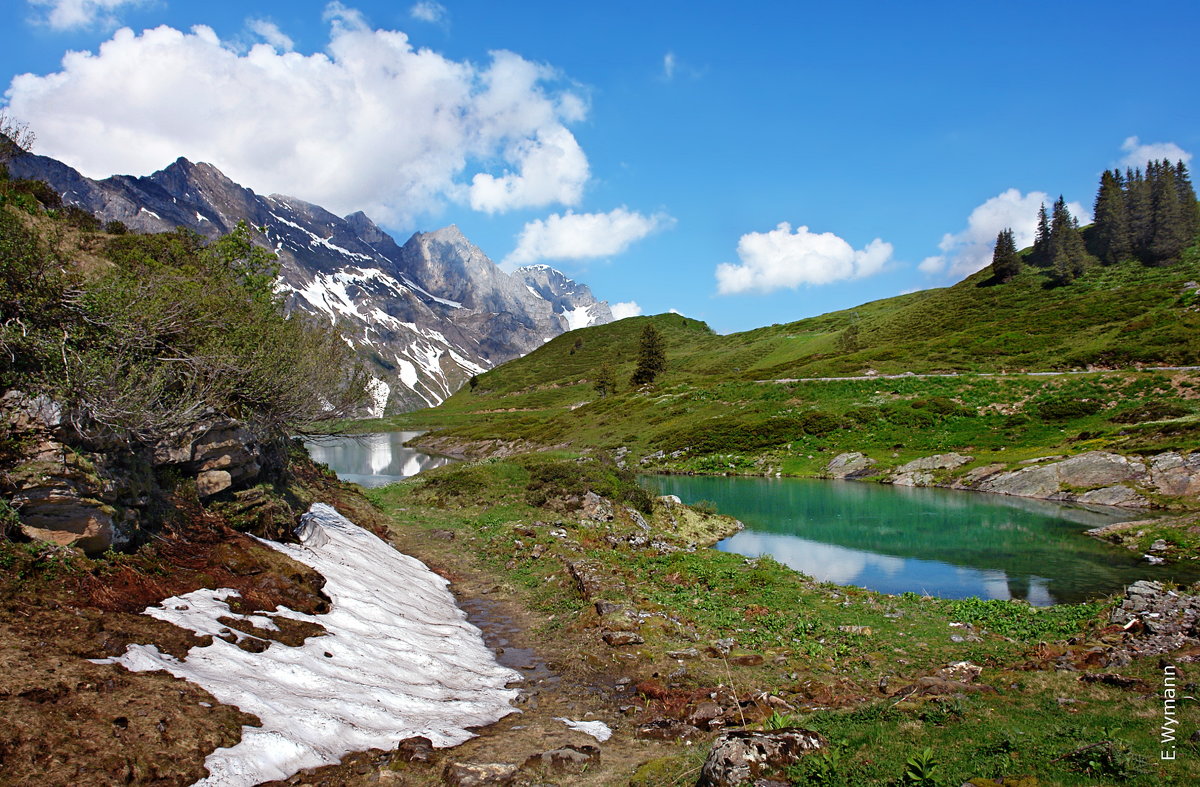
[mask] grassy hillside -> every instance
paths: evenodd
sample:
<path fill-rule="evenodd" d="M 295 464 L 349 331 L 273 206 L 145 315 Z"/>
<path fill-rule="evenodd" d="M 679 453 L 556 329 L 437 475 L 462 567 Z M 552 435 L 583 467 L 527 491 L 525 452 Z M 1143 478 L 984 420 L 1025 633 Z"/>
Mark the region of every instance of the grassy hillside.
<path fill-rule="evenodd" d="M 976 454 L 978 463 L 1100 448 L 1138 452 L 1193 446 L 1200 432 L 1200 376 L 1190 371 L 1136 371 L 1130 367 L 1200 365 L 1200 250 L 1193 248 L 1174 266 L 1148 267 L 1136 263 L 1094 268 L 1068 286 L 1049 287 L 1046 271 L 1028 266 L 1014 281 L 995 285 L 985 270 L 954 286 L 877 301 L 853 309 L 726 336 L 715 335 L 704 323 L 677 315 L 640 317 L 564 334 L 529 355 L 491 371 L 435 409 L 355 426 L 360 429 L 410 427 L 440 429 L 442 438 L 630 449 L 635 456 L 668 451 L 661 464 L 692 471 L 817 473 L 836 452 L 860 449 L 892 464 L 936 451 L 961 450 Z M 668 369 L 652 386 L 634 389 L 628 384 L 643 327 L 652 322 L 663 337 Z M 620 383 L 617 394 L 600 398 L 592 384 L 603 364 L 612 366 Z M 862 378 L 805 380 L 842 376 Z"/>

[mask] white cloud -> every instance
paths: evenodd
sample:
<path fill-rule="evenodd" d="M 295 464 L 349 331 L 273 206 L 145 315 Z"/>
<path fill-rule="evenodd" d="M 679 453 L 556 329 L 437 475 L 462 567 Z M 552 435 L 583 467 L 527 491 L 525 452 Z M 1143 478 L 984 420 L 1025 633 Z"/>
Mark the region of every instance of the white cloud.
<path fill-rule="evenodd" d="M 676 62 L 676 56 L 673 52 L 669 51 L 664 55 L 663 62 L 663 78 L 670 82 L 674 77 L 677 63 Z"/>
<path fill-rule="evenodd" d="M 799 226 L 794 233 L 785 221 L 769 232 L 745 234 L 740 238 L 737 249 L 741 264 L 722 263 L 717 266 L 718 293 L 723 295 L 747 292 L 766 293 L 785 288 L 795 288 L 803 284 L 819 285 L 841 280 L 866 277 L 878 273 L 891 258 L 893 246 L 877 238 L 861 250 L 855 250 L 843 239 L 832 233 L 813 233 L 805 226 Z"/>
<path fill-rule="evenodd" d="M 619 254 L 635 242 L 655 231 L 672 225 L 675 221 L 665 214 L 643 215 L 622 206 L 607 213 L 576 213 L 569 211 L 529 222 L 524 227 L 518 237 L 516 249 L 504 260 L 506 267 L 531 263 L 546 259 L 562 260 L 594 258 Z"/>
<path fill-rule="evenodd" d="M 263 43 L 241 53 L 203 25 L 184 32 L 165 26 L 139 33 L 120 29 L 95 52 L 68 52 L 57 74 L 15 76 L 6 94 L 10 111 L 37 130 L 40 151 L 74 166 L 90 176 L 150 173 L 181 156 L 212 163 L 235 180 L 260 192 L 290 194 L 343 213 L 361 209 L 395 228 L 454 199 L 489 212 L 554 204 L 577 204 L 588 178 L 588 160 L 566 125 L 586 116 L 586 98 L 565 87 L 555 70 L 506 51 L 492 52 L 487 63 L 458 62 L 428 49 L 415 50 L 403 32 L 371 29 L 360 13 L 334 2 L 325 10 L 331 37 L 323 53 L 281 52 Z"/>
<path fill-rule="evenodd" d="M 252 19 L 247 22 L 249 29 L 277 50 L 284 52 L 291 52 L 294 48 L 294 41 L 281 30 L 275 23 L 261 19 Z"/>
<path fill-rule="evenodd" d="M 1142 144 L 1137 136 L 1129 136 L 1120 147 L 1126 154 L 1121 161 L 1121 166 L 1135 168 L 1144 168 L 1147 162 L 1166 159 L 1173 163 L 1182 160 L 1185 164 L 1191 161 L 1193 155 L 1172 142 L 1163 142 Z"/>
<path fill-rule="evenodd" d="M 440 3 L 429 0 L 423 0 L 422 2 L 418 2 L 411 7 L 409 13 L 412 18 L 421 21 L 434 24 L 439 24 L 443 22 L 447 19 L 448 12 L 445 6 Z"/>
<path fill-rule="evenodd" d="M 517 172 L 507 171 L 499 177 L 484 172 L 474 175 L 469 191 L 469 203 L 473 209 L 489 213 L 503 212 L 515 208 L 533 207 L 553 203 L 573 205 L 580 201 L 584 185 L 589 178 L 589 166 L 586 156 L 571 133 L 561 125 L 538 131 L 533 138 L 520 139 L 512 143 L 506 152 L 506 158 L 517 165 Z"/>
<path fill-rule="evenodd" d="M 102 26 L 110 27 L 118 24 L 114 11 L 121 6 L 142 4 L 146 0 L 27 0 L 35 8 L 44 9 L 44 16 L 37 18 L 39 22 L 47 25 L 56 30 L 66 30 Z"/>
<path fill-rule="evenodd" d="M 1055 199 L 1044 192 L 1037 191 L 1022 195 L 1020 191 L 1013 188 L 987 200 L 972 211 L 967 221 L 967 227 L 959 232 L 945 234 L 939 244 L 941 254 L 924 259 L 918 266 L 921 271 L 930 274 L 945 274 L 947 278 L 960 279 L 990 265 L 997 234 L 1005 228 L 1013 229 L 1015 245 L 1019 249 L 1030 246 L 1034 240 L 1039 207 L 1043 204 L 1050 210 Z M 1082 225 L 1091 222 L 1091 211 L 1076 202 L 1069 202 L 1066 206 Z"/>
<path fill-rule="evenodd" d="M 618 320 L 641 315 L 643 311 L 639 304 L 635 301 L 613 303 L 610 307 L 611 311 L 615 320 Z"/>

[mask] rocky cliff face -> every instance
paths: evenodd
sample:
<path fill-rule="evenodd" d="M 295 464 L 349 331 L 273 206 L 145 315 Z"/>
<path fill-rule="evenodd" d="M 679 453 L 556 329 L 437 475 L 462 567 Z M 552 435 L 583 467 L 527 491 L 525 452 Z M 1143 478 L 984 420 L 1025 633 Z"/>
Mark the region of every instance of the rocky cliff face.
<path fill-rule="evenodd" d="M 370 365 L 376 379 L 374 415 L 434 405 L 448 397 L 472 375 L 529 352 L 566 330 L 612 321 L 608 304 L 596 300 L 588 289 L 547 266 L 532 266 L 508 275 L 452 226 L 429 233 L 417 233 L 401 246 L 360 211 L 341 218 L 316 205 L 281 195 L 262 196 L 233 182 L 213 166 L 181 159 L 148 177 L 115 176 L 98 182 L 53 159 L 28 154 L 9 163 L 12 176 L 45 180 L 63 195 L 65 203 L 79 205 L 105 221 L 118 220 L 138 232 L 163 232 L 182 226 L 212 238 L 230 231 L 241 219 L 260 229 L 255 240 L 275 252 L 283 265 L 278 288 L 289 309 L 333 322 Z"/>
<path fill-rule="evenodd" d="M 110 443 L 104 436 L 81 436 L 64 421 L 60 407 L 45 396 L 29 397 L 18 391 L 8 391 L 0 399 L 0 431 L 21 449 L 10 468 L 0 474 L 0 492 L 19 514 L 21 531 L 26 537 L 63 546 L 77 547 L 91 554 L 134 546 L 144 540 L 147 526 L 156 526 L 167 503 L 164 479 L 193 480 L 200 500 L 207 501 L 218 495 L 240 502 L 257 482 L 278 479 L 283 468 L 285 447 L 255 434 L 244 424 L 213 412 L 203 414 L 188 428 L 166 436 L 153 446 Z"/>

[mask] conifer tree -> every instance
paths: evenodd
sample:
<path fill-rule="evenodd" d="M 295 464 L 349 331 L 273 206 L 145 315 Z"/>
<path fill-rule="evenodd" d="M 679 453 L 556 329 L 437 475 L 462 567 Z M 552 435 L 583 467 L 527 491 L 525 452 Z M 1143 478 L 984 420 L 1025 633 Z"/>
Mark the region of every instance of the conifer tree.
<path fill-rule="evenodd" d="M 1021 261 L 1017 253 L 1013 232 L 1009 227 L 999 233 L 995 244 L 992 262 L 992 271 L 996 281 L 1003 282 L 1010 280 L 1020 271 Z"/>
<path fill-rule="evenodd" d="M 1188 169 L 1181 159 L 1176 165 L 1175 172 L 1176 186 L 1179 192 L 1179 198 L 1183 211 L 1184 222 L 1188 237 L 1194 240 L 1200 232 L 1200 205 L 1197 201 L 1197 196 L 1190 179 Z"/>
<path fill-rule="evenodd" d="M 1153 173 L 1150 185 L 1151 223 L 1151 234 L 1145 261 L 1151 264 L 1164 264 L 1176 258 L 1190 243 L 1194 236 L 1189 232 L 1188 217 L 1180 200 L 1180 193 L 1175 176 L 1176 169 L 1165 159 L 1160 162 L 1154 162 L 1148 171 Z"/>
<path fill-rule="evenodd" d="M 1031 255 L 1031 260 L 1034 264 L 1044 266 L 1050 262 L 1050 225 L 1044 201 L 1039 208 L 1036 232 Z"/>
<path fill-rule="evenodd" d="M 1129 234 L 1133 254 L 1140 259 L 1144 259 L 1152 236 L 1151 208 L 1149 185 L 1140 169 L 1127 170 L 1125 181 L 1126 210 L 1129 227 Z"/>
<path fill-rule="evenodd" d="M 1067 284 L 1079 276 L 1086 266 L 1089 258 L 1077 222 L 1066 206 L 1064 198 L 1060 195 L 1053 207 L 1051 222 L 1049 245 L 1050 262 L 1055 280 L 1059 284 Z"/>
<path fill-rule="evenodd" d="M 1091 238 L 1090 251 L 1105 265 L 1114 264 L 1130 257 L 1133 251 L 1122 177 L 1118 170 L 1106 171 L 1102 176 L 1094 207 L 1094 228 Z"/>
<path fill-rule="evenodd" d="M 598 395 L 602 397 L 616 393 L 617 382 L 615 374 L 612 368 L 609 364 L 605 363 L 600 366 L 596 373 L 593 386 Z"/>
<path fill-rule="evenodd" d="M 643 330 L 640 340 L 638 357 L 635 369 L 630 380 L 631 384 L 637 386 L 651 383 L 665 368 L 666 363 L 665 354 L 661 338 L 652 323 L 648 323 Z"/>

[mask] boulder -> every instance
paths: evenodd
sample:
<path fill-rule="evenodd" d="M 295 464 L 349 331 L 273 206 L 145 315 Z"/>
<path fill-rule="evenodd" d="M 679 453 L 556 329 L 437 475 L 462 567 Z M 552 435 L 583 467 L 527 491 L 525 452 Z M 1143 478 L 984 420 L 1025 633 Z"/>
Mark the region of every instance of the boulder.
<path fill-rule="evenodd" d="M 619 647 L 644 643 L 644 638 L 636 632 L 628 631 L 607 631 L 602 634 L 603 640 L 611 647 Z"/>
<path fill-rule="evenodd" d="M 614 517 L 614 511 L 613 504 L 609 501 L 590 491 L 588 491 L 582 499 L 582 514 L 587 517 L 595 521 L 601 522 L 612 521 Z"/>
<path fill-rule="evenodd" d="M 1185 455 L 1175 452 L 1166 452 L 1150 458 L 1149 470 L 1150 484 L 1155 491 L 1164 495 L 1182 497 L 1200 497 L 1200 452 Z"/>
<path fill-rule="evenodd" d="M 517 774 L 518 766 L 505 763 L 449 763 L 443 771 L 443 781 L 452 787 L 479 787 L 495 785 L 508 785 L 512 783 Z"/>
<path fill-rule="evenodd" d="M 994 474 L 982 480 L 976 488 L 982 491 L 1019 496 L 1053 499 L 1077 499 L 1088 491 L 1143 481 L 1149 477 L 1144 461 L 1112 453 L 1096 451 L 1057 461 L 1032 465 L 1013 471 Z M 1112 496 L 1118 493 L 1107 492 L 1097 496 Z M 1067 490 L 1086 490 L 1073 494 Z"/>
<path fill-rule="evenodd" d="M 716 740 L 703 766 L 697 787 L 724 787 L 743 784 L 786 768 L 804 756 L 825 747 L 827 742 L 818 733 L 800 728 L 789 728 L 780 730 L 763 732 L 739 730 L 722 733 Z"/>
<path fill-rule="evenodd" d="M 935 484 L 934 470 L 952 470 L 972 461 L 973 457 L 952 452 L 924 457 L 911 461 L 897 468 L 889 478 L 890 483 L 899 486 L 929 486 Z"/>
<path fill-rule="evenodd" d="M 176 465 L 186 473 L 196 474 L 198 492 L 202 498 L 212 496 L 231 488 L 244 488 L 258 479 L 264 464 L 264 450 L 258 437 L 243 424 L 233 419 L 210 412 L 192 425 L 161 440 L 155 445 L 153 458 L 156 465 Z"/>
<path fill-rule="evenodd" d="M 830 478 L 839 479 L 854 479 L 864 477 L 872 474 L 876 461 L 859 452 L 846 452 L 838 455 L 828 463 L 825 469 L 825 475 Z"/>

